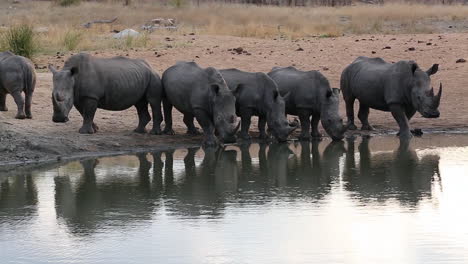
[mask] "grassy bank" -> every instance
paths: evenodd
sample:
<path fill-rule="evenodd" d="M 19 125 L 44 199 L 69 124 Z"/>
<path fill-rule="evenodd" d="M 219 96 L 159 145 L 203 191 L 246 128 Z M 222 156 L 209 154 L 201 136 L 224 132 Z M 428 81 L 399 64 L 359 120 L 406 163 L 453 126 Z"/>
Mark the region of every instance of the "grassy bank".
<path fill-rule="evenodd" d="M 270 38 L 281 36 L 288 38 L 295 38 L 312 36 L 335 37 L 345 34 L 412 33 L 434 33 L 446 30 L 464 30 L 468 24 L 468 6 L 448 6 L 434 5 L 430 6 L 417 4 L 363 5 L 333 8 L 329 7 L 298 7 L 294 8 L 265 6 L 215 5 L 203 5 L 199 7 L 186 6 L 181 8 L 133 1 L 131 6 L 127 7 L 113 3 L 82 2 L 81 4 L 64 7 L 48 2 L 23 2 L 10 8 L 11 4 L 0 4 L 0 24 L 5 25 L 3 31 L 16 24 L 31 24 L 37 29 L 45 26 L 48 30 L 39 30 L 38 39 L 41 52 L 75 50 L 125 49 L 131 47 L 141 47 L 158 45 L 147 35 L 137 39 L 117 40 L 110 39 L 111 30 L 121 30 L 127 28 L 140 30 L 140 26 L 154 18 L 175 18 L 178 25 L 178 31 L 163 31 L 163 35 L 193 32 L 199 34 L 226 35 L 245 37 Z M 119 18 L 112 24 L 93 25 L 90 29 L 83 28 L 81 24 L 98 19 L 110 19 L 114 17 Z"/>

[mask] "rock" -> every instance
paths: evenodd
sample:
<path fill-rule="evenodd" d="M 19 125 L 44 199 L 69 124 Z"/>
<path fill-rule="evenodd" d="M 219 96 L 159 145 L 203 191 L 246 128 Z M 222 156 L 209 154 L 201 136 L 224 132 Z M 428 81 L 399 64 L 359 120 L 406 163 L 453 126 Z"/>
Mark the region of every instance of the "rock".
<path fill-rule="evenodd" d="M 415 48 L 413 47 L 408 48 L 409 51 L 415 51 Z"/>
<path fill-rule="evenodd" d="M 382 49 L 391 49 L 391 47 L 389 46 L 387 46 Z"/>
<path fill-rule="evenodd" d="M 239 48 L 234 48 L 233 51 L 238 52 L 236 53 L 240 54 L 245 50 L 241 47 L 237 47 Z"/>
<path fill-rule="evenodd" d="M 373 54 L 376 54 L 376 52 L 374 51 L 370 52 Z"/>
<path fill-rule="evenodd" d="M 325 71 L 328 71 L 330 69 L 327 67 L 323 67 L 324 72 Z"/>
<path fill-rule="evenodd" d="M 429 42 L 425 44 L 428 46 L 433 45 L 431 44 L 433 43 Z"/>
<path fill-rule="evenodd" d="M 113 35 L 113 38 L 118 39 L 120 39 L 128 37 L 134 37 L 140 35 L 140 33 L 132 29 L 126 29 L 122 31 Z"/>
<path fill-rule="evenodd" d="M 304 49 L 300 47 L 297 49 L 295 50 L 297 51 L 304 51 Z"/>
<path fill-rule="evenodd" d="M 49 28 L 47 27 L 38 27 L 34 28 L 34 31 L 37 33 L 45 33 L 49 32 Z"/>
<path fill-rule="evenodd" d="M 461 58 L 457 60 L 456 63 L 464 63 L 467 61 L 465 59 Z"/>

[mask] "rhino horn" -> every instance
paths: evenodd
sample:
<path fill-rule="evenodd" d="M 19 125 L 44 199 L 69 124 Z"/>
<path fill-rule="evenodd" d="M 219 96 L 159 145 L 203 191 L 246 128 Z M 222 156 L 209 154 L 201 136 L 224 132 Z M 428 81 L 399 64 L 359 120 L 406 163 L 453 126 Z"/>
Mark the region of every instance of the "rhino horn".
<path fill-rule="evenodd" d="M 439 90 L 439 91 L 435 98 L 435 103 L 437 107 L 440 105 L 440 101 L 442 93 L 442 83 L 440 83 Z"/>

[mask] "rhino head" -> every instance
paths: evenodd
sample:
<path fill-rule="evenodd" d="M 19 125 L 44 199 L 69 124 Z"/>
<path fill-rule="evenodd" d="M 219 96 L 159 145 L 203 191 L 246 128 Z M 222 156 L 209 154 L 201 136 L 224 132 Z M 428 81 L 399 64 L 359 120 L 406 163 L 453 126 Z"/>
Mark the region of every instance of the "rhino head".
<path fill-rule="evenodd" d="M 286 117 L 285 110 L 285 99 L 279 93 L 277 89 L 274 89 L 271 96 L 265 96 L 263 100 L 266 100 L 265 105 L 267 109 L 266 114 L 266 118 L 269 129 L 273 136 L 280 142 L 287 141 L 288 136 L 298 127 L 299 124 L 289 123 Z"/>
<path fill-rule="evenodd" d="M 440 82 L 440 87 L 436 96 L 434 90 L 431 86 L 430 76 L 434 74 L 438 71 L 438 64 L 434 64 L 429 70 L 425 71 L 421 70 L 416 63 L 412 63 L 412 72 L 413 76 L 411 86 L 411 97 L 412 103 L 415 108 L 423 117 L 428 118 L 438 118 L 440 115 L 438 108 L 440 104 L 440 101 L 442 93 L 442 85 Z"/>
<path fill-rule="evenodd" d="M 53 122 L 67 122 L 69 113 L 73 106 L 74 98 L 74 92 L 75 78 L 74 78 L 77 73 L 76 69 L 66 69 L 58 71 L 53 66 L 49 65 L 49 69 L 53 75 L 53 90 L 52 94 L 53 112 L 53 116 L 52 118 Z"/>
<path fill-rule="evenodd" d="M 229 89 L 225 81 L 221 75 L 216 69 L 210 67 L 205 69 L 206 74 L 207 74 L 212 96 L 211 97 L 213 120 L 218 135 L 222 142 L 227 143 L 232 143 L 236 141 L 235 135 L 240 126 L 240 122 L 237 122 L 235 103 L 235 96 Z"/>
<path fill-rule="evenodd" d="M 348 125 L 345 125 L 339 113 L 339 97 L 340 89 L 336 88 L 327 91 L 323 102 L 321 108 L 321 122 L 323 127 L 327 133 L 334 141 L 338 141 L 344 139 L 344 133 L 348 130 Z"/>

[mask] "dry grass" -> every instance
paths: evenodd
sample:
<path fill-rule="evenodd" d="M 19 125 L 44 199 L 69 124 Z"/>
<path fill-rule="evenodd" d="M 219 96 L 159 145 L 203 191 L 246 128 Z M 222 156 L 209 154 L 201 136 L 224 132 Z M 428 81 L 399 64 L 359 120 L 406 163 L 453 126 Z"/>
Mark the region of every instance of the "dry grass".
<path fill-rule="evenodd" d="M 137 39 L 128 39 L 122 42 L 111 39 L 111 30 L 129 28 L 139 29 L 142 24 L 156 17 L 176 18 L 180 29 L 176 33 L 164 32 L 164 34 L 180 34 L 194 31 L 199 34 L 228 35 L 247 37 L 267 38 L 280 36 L 294 38 L 311 36 L 334 37 L 344 34 L 405 33 L 428 33 L 441 31 L 439 25 L 460 23 L 468 25 L 468 6 L 429 6 L 425 5 L 395 4 L 380 6 L 361 5 L 335 8 L 325 7 L 288 8 L 288 7 L 226 5 L 204 5 L 198 8 L 188 6 L 181 8 L 160 5 L 156 3 L 145 3 L 134 0 L 132 6 L 126 7 L 119 4 L 87 2 L 65 8 L 46 2 L 25 2 L 16 6 L 13 10 L 5 7 L 0 9 L 0 24 L 11 25 L 19 23 L 27 23 L 49 27 L 49 32 L 40 34 L 40 41 L 45 50 L 69 50 L 71 45 L 73 50 L 92 50 L 110 48 L 124 49 L 135 46 L 142 47 L 154 44 L 149 36 L 145 35 Z M 89 29 L 83 29 L 81 24 L 97 19 L 108 19 L 118 17 L 117 21 L 111 25 L 96 25 Z M 68 35 L 69 42 L 65 41 Z"/>

